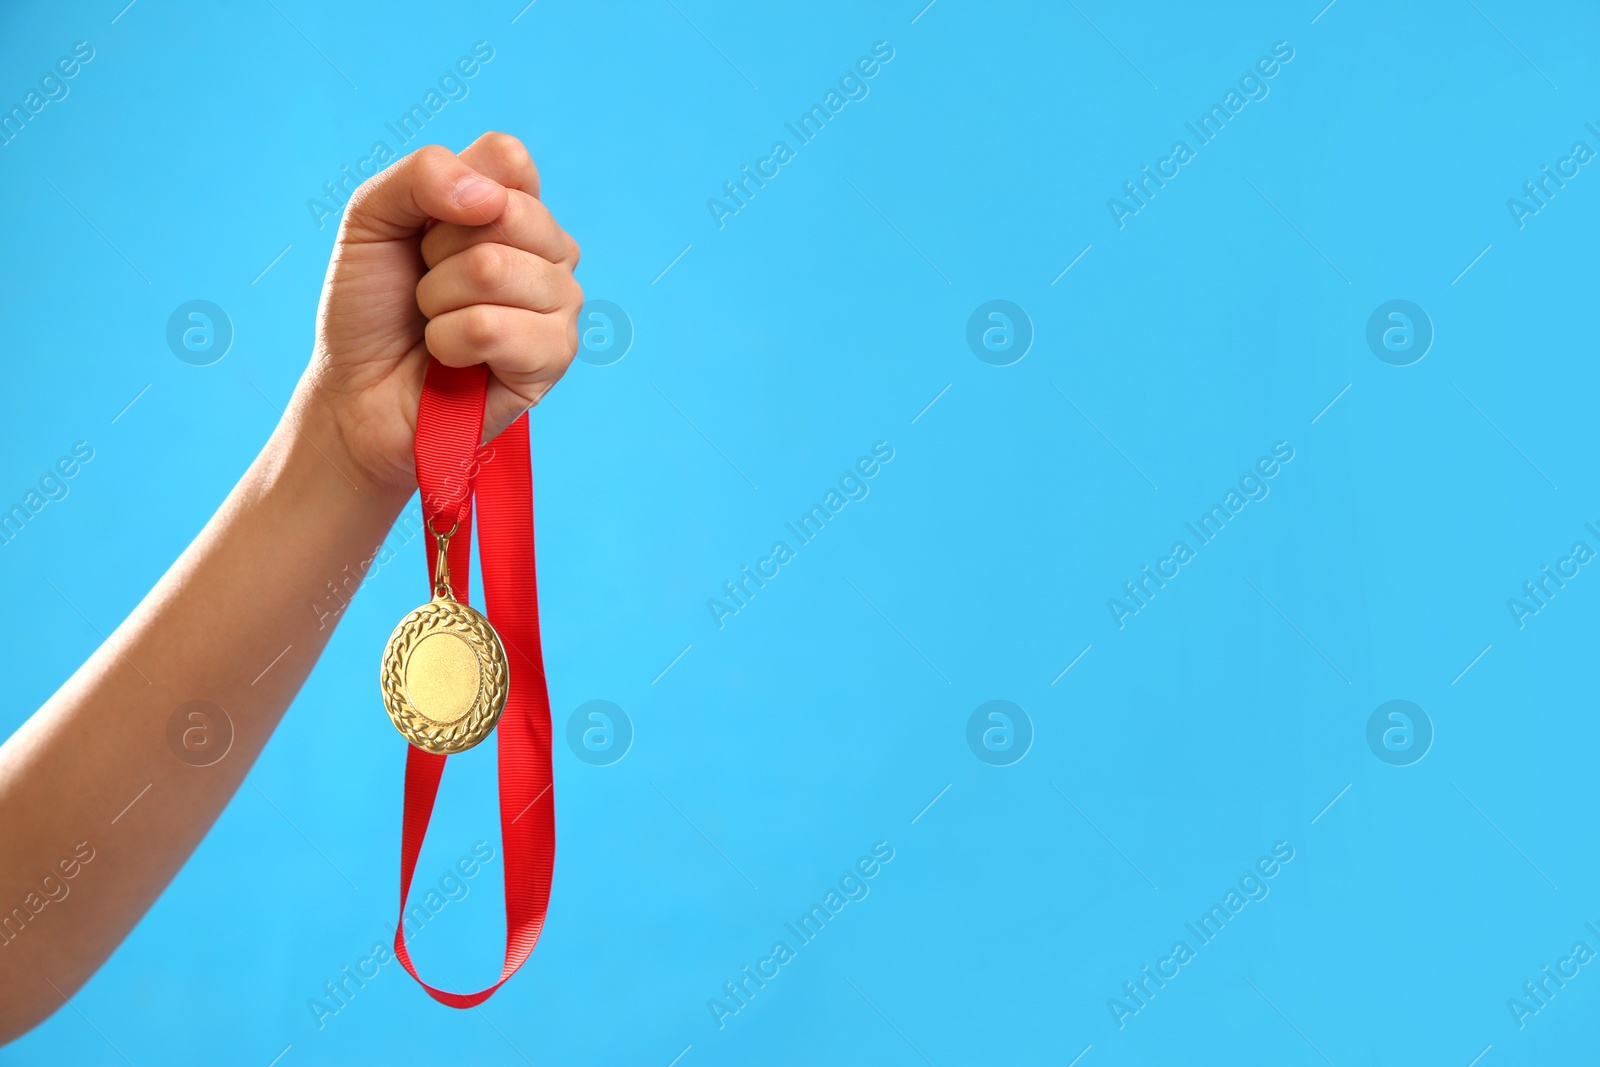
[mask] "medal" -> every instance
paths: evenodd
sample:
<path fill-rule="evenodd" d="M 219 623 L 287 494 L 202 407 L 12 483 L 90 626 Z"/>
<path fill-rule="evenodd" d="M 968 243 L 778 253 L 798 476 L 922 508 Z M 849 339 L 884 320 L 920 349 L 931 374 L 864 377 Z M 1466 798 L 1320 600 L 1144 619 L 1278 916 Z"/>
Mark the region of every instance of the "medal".
<path fill-rule="evenodd" d="M 451 588 L 447 553 L 450 539 L 459 529 L 459 523 L 443 534 L 428 528 L 438 543 L 432 599 L 405 616 L 393 631 L 383 653 L 380 683 L 383 702 L 396 729 L 414 746 L 435 754 L 448 755 L 468 750 L 486 738 L 498 723 L 509 693 L 509 669 L 502 641 L 487 618 L 469 606 L 457 601 Z"/>
<path fill-rule="evenodd" d="M 433 537 L 424 541 L 432 598 L 402 618 L 384 649 L 380 673 L 381 696 L 391 721 L 407 741 L 400 848 L 399 918 L 393 943 L 396 958 L 427 994 L 446 1006 L 465 1009 L 481 1004 L 514 975 L 535 949 L 547 912 L 555 860 L 555 825 L 550 713 L 541 646 L 534 544 L 533 495 L 528 416 L 524 413 L 498 434 L 492 447 L 480 447 L 489 370 L 483 365 L 453 369 L 430 359 L 419 405 L 414 452 L 425 527 Z M 433 987 L 421 978 L 409 954 L 406 925 L 412 884 L 448 757 L 482 741 L 496 732 L 500 838 L 502 844 L 506 938 L 504 962 L 498 979 L 483 989 L 465 993 Z M 486 615 L 467 605 L 475 512 Z"/>

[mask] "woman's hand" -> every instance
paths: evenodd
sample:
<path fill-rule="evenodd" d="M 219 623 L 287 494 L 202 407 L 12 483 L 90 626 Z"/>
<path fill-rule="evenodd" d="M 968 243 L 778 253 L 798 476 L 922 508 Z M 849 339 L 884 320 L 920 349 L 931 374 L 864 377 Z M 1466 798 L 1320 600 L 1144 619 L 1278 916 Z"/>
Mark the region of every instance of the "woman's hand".
<path fill-rule="evenodd" d="M 221 508 L 128 619 L 0 749 L 0 905 L 11 909 L 0 938 L 0 1044 L 57 1010 L 111 953 L 181 867 L 236 791 L 325 646 L 348 599 L 414 487 L 414 427 L 429 351 L 449 365 L 490 365 L 485 431 L 492 436 L 541 398 L 566 369 L 576 349 L 581 292 L 572 275 L 579 251 L 537 199 L 538 175 L 519 141 L 490 133 L 459 155 L 425 147 L 362 186 L 348 205 L 322 295 L 315 353 L 285 417 Z M 172 738 L 173 725 L 196 700 L 230 730 L 231 741 L 216 759 L 198 764 Z M 95 862 L 73 882 L 70 903 L 42 903 L 39 878 L 89 848 Z"/>
<path fill-rule="evenodd" d="M 423 147 L 363 184 L 351 198 L 340 229 L 319 305 L 316 348 L 297 399 L 310 423 L 329 423 L 341 452 L 367 482 L 405 491 L 416 486 L 413 451 L 417 411 L 429 355 L 452 367 L 487 363 L 490 369 L 484 431 L 487 442 L 548 392 L 569 366 L 578 345 L 577 318 L 584 296 L 573 276 L 580 250 L 539 199 L 539 175 L 524 145 L 510 134 L 486 133 L 458 156 L 439 146 Z"/>

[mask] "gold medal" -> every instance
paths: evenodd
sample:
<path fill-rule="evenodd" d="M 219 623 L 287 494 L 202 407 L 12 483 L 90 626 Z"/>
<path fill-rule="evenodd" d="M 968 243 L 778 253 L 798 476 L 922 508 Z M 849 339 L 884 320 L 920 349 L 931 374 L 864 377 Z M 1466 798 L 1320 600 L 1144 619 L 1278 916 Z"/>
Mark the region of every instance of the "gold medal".
<path fill-rule="evenodd" d="M 383 702 L 396 729 L 413 745 L 438 755 L 460 753 L 478 744 L 492 732 L 503 712 L 509 689 L 509 666 L 500 637 L 484 615 L 453 598 L 446 550 L 460 524 L 444 534 L 434 532 L 438 545 L 432 600 L 408 613 L 393 631 L 383 654 L 380 683 Z"/>

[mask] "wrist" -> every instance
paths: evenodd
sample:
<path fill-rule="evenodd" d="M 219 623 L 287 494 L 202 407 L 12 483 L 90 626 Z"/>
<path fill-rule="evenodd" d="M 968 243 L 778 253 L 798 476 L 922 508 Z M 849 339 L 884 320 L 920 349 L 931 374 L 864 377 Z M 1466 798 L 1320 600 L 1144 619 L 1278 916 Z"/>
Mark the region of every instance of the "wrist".
<path fill-rule="evenodd" d="M 412 488 L 379 477 L 364 467 L 349 444 L 345 430 L 331 404 L 319 396 L 316 386 L 302 381 L 277 428 L 269 447 L 278 457 L 276 482 L 280 482 L 292 495 L 307 502 L 324 521 L 350 517 L 359 519 L 358 525 L 377 524 L 386 532 L 412 494 Z"/>

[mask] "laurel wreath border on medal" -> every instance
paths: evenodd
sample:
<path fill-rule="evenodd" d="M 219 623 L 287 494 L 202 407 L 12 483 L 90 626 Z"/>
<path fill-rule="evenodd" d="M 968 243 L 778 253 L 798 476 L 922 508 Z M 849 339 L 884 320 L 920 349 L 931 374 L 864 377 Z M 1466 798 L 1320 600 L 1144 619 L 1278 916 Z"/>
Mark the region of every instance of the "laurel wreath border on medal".
<path fill-rule="evenodd" d="M 386 645 L 380 677 L 381 696 L 393 724 L 408 742 L 428 752 L 444 755 L 460 753 L 477 745 L 492 732 L 502 714 L 508 695 L 508 665 L 503 645 L 488 619 L 471 607 L 451 599 L 435 598 L 406 615 L 395 629 Z M 428 717 L 413 705 L 405 689 L 405 667 L 413 649 L 426 637 L 439 633 L 452 633 L 464 640 L 472 650 L 479 664 L 479 692 L 471 708 L 458 719 L 444 724 Z"/>

